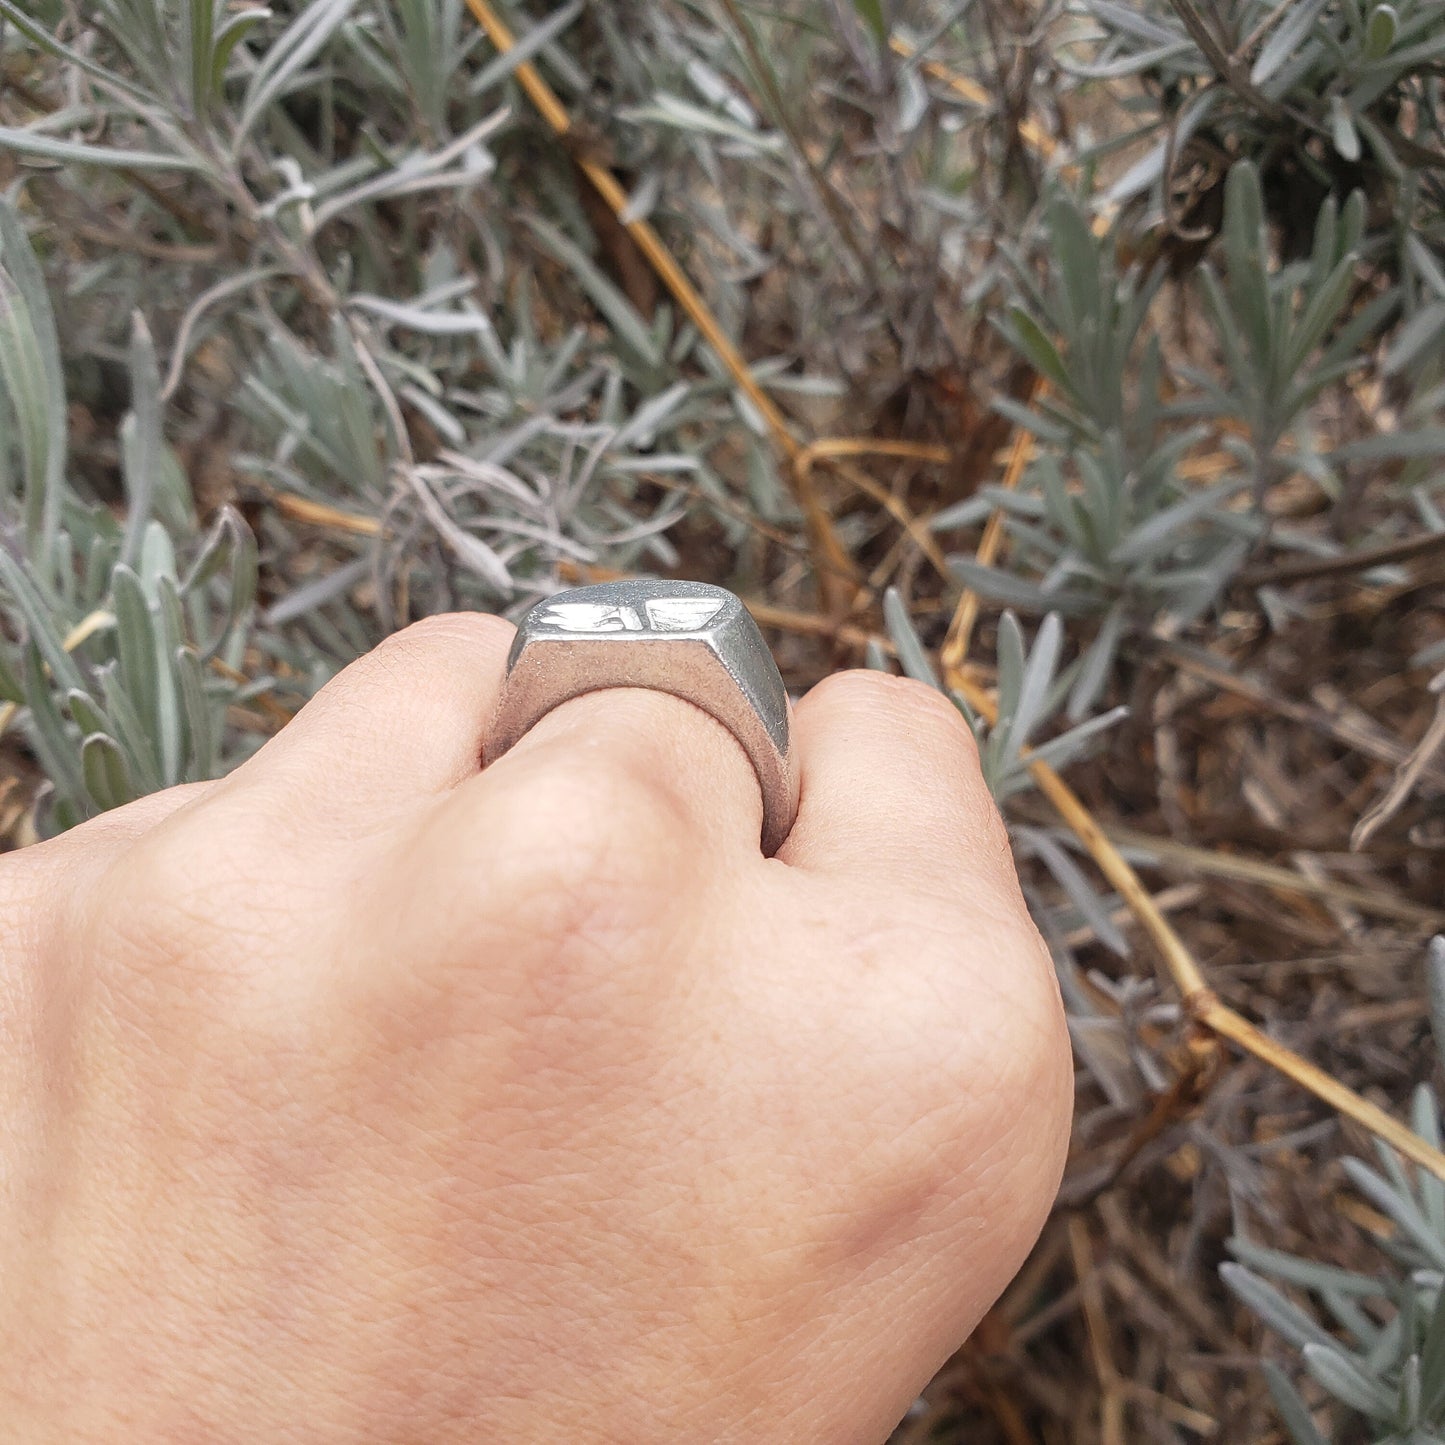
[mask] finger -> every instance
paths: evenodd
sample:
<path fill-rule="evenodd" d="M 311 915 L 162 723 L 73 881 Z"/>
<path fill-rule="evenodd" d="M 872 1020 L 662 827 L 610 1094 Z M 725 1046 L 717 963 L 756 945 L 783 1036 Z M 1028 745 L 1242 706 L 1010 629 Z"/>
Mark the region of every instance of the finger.
<path fill-rule="evenodd" d="M 798 819 L 778 857 L 803 869 L 956 890 L 963 870 L 986 870 L 986 876 L 1016 886 L 1007 835 L 982 777 L 975 740 L 964 719 L 944 696 L 923 684 L 874 671 L 838 672 L 812 689 L 795 708 L 794 741 L 802 776 Z"/>
<path fill-rule="evenodd" d="M 431 616 L 393 635 L 331 680 L 237 775 L 250 782 L 262 777 L 300 789 L 299 799 L 315 808 L 355 799 L 369 806 L 447 790 L 479 770 L 483 734 L 496 706 L 514 627 L 501 617 L 479 612 Z"/>
<path fill-rule="evenodd" d="M 507 753 L 490 765 L 476 785 L 478 793 L 495 796 L 505 789 L 526 790 L 548 773 L 560 768 L 602 777 L 628 801 L 651 813 L 660 828 L 676 827 L 679 842 L 702 850 L 761 856 L 762 796 L 755 773 L 740 744 L 720 722 L 688 701 L 647 688 L 611 688 L 573 698 L 545 715 Z"/>

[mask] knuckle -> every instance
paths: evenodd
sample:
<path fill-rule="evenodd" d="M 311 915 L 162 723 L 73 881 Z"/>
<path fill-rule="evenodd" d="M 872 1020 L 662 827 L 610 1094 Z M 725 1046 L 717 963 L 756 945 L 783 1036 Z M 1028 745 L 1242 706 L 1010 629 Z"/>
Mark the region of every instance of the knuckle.
<path fill-rule="evenodd" d="M 430 615 L 414 622 L 383 640 L 376 649 L 378 653 L 390 650 L 404 655 L 426 649 L 432 641 L 458 641 L 466 643 L 494 644 L 499 641 L 509 642 L 515 631 L 513 624 L 497 614 L 478 612 L 450 612 Z"/>
<path fill-rule="evenodd" d="M 193 959 L 211 951 L 224 907 L 218 889 L 212 890 L 209 882 L 215 871 L 185 830 L 159 830 L 120 853 L 98 878 L 84 922 L 88 934 L 99 935 L 97 953 L 132 969 L 146 970 L 182 959 Z"/>
<path fill-rule="evenodd" d="M 686 821 L 676 800 L 661 780 L 610 757 L 600 766 L 579 755 L 557 756 L 551 749 L 535 764 L 512 770 L 492 792 L 486 825 L 497 849 L 527 855 L 533 868 L 561 868 L 578 880 L 663 871 L 679 840 Z"/>
<path fill-rule="evenodd" d="M 911 1060 L 920 1139 L 947 1171 L 964 1171 L 988 1188 L 1033 1192 L 1038 1175 L 1053 1172 L 1060 1140 L 1066 1139 L 1072 1107 L 1072 1051 L 1051 961 L 1031 921 L 1024 917 L 977 921 L 967 930 L 954 921 L 940 928 L 921 948 L 915 937 L 910 984 L 891 1013 L 894 1048 Z"/>
<path fill-rule="evenodd" d="M 279 879 L 298 880 L 301 874 L 287 848 L 278 858 L 275 832 L 248 802 L 208 810 L 194 818 L 174 816 L 117 852 L 96 881 L 89 923 L 106 931 L 116 945 L 110 952 L 155 963 L 216 961 L 225 953 L 245 953 L 247 941 L 264 940 L 285 926 L 279 915 L 294 892 L 291 883 L 278 889 Z"/>
<path fill-rule="evenodd" d="M 444 613 L 427 616 L 384 638 L 372 650 L 342 670 L 326 684 L 323 692 L 330 702 L 344 701 L 374 685 L 413 686 L 419 670 L 429 665 L 437 666 L 439 653 L 458 644 L 484 651 L 504 650 L 516 629 L 504 618 L 488 613 Z"/>
<path fill-rule="evenodd" d="M 485 829 L 486 870 L 498 907 L 536 942 L 585 944 L 639 930 L 660 911 L 678 852 L 678 820 L 667 799 L 651 786 L 614 768 L 594 769 L 577 762 L 549 759 L 545 767 L 522 770 L 494 791 L 478 824 Z"/>
<path fill-rule="evenodd" d="M 870 717 L 881 717 L 905 734 L 923 728 L 940 728 L 956 737 L 976 764 L 978 755 L 977 741 L 963 714 L 945 693 L 923 681 L 870 669 L 850 669 L 833 674 L 814 687 L 814 693 L 834 704 Z"/>
<path fill-rule="evenodd" d="M 533 787 L 508 788 L 466 822 L 470 833 L 446 864 L 469 879 L 451 916 L 429 920 L 427 947 L 408 954 L 405 970 L 381 970 L 390 1030 L 403 1026 L 406 1038 L 423 1041 L 477 1033 L 508 1038 L 512 1063 L 523 1061 L 528 1078 L 613 1066 L 649 1034 L 649 1021 L 667 989 L 658 982 L 675 971 L 676 953 L 667 945 L 675 913 L 647 839 L 633 825 L 634 794 L 548 767 Z"/>

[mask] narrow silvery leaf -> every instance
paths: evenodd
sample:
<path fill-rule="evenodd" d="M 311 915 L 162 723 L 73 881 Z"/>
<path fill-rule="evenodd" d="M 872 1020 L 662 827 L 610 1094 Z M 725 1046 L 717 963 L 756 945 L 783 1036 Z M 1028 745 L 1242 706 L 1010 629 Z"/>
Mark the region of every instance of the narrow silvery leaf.
<path fill-rule="evenodd" d="M 1087 9 L 1098 17 L 1109 27 L 1154 45 L 1177 43 L 1184 36 L 1181 30 L 1166 23 L 1163 18 L 1136 6 L 1127 6 L 1108 0 L 1086 0 Z"/>
<path fill-rule="evenodd" d="M 7 642 L 0 638 L 0 700 L 23 706 L 24 695 L 19 672 Z"/>
<path fill-rule="evenodd" d="M 513 584 L 509 571 L 494 549 L 459 525 L 438 502 L 426 481 L 414 472 L 411 479 L 414 491 L 431 523 L 467 568 L 503 596 L 510 594 Z"/>
<path fill-rule="evenodd" d="M 1010 610 L 1003 613 L 998 622 L 996 641 L 996 692 L 999 721 L 995 728 L 995 734 L 1002 736 L 1005 729 L 1005 720 L 1012 717 L 1017 707 L 1023 680 L 1026 655 L 1026 644 L 1022 628 L 1016 615 Z"/>
<path fill-rule="evenodd" d="M 1445 935 L 1437 935 L 1428 943 L 1426 961 L 1426 982 L 1432 1030 L 1437 1054 L 1445 1067 Z"/>
<path fill-rule="evenodd" d="M 1103 288 L 1100 277 L 1099 246 L 1086 219 L 1069 196 L 1061 193 L 1048 209 L 1048 223 L 1054 263 L 1057 268 L 1073 325 L 1077 326 L 1086 318 L 1099 315 L 1103 304 Z"/>
<path fill-rule="evenodd" d="M 1353 1272 L 1265 1247 L 1236 1235 L 1227 1241 L 1228 1249 L 1243 1263 L 1291 1283 L 1314 1290 L 1328 1289 L 1365 1298 L 1378 1298 L 1388 1294 L 1388 1284 L 1380 1278 Z"/>
<path fill-rule="evenodd" d="M 1054 344 L 1028 312 L 1018 306 L 1010 309 L 1007 333 L 1016 346 L 1039 372 L 1066 394 L 1077 396 L 1070 374 Z"/>
<path fill-rule="evenodd" d="M 1445 339 L 1445 300 L 1436 300 L 1427 304 L 1410 317 L 1395 336 L 1384 364 L 1384 371 L 1390 375 L 1397 375 L 1420 364 L 1431 350 L 1438 348 Z"/>
<path fill-rule="evenodd" d="M 1380 432 L 1337 448 L 1333 456 L 1347 462 L 1385 460 L 1411 458 L 1434 458 L 1445 456 L 1445 427 L 1432 426 L 1391 432 Z"/>
<path fill-rule="evenodd" d="M 1325 1437 L 1319 1433 L 1304 1402 L 1282 1371 L 1273 1362 L 1265 1361 L 1262 1366 L 1268 1389 L 1284 1423 L 1296 1445 L 1327 1445 Z"/>
<path fill-rule="evenodd" d="M 1321 1302 L 1331 1318 L 1352 1340 L 1361 1358 L 1362 1366 L 1382 1371 L 1393 1364 L 1397 1355 L 1402 1324 L 1411 1305 L 1410 1294 L 1406 1293 L 1405 1306 L 1383 1330 L 1375 1324 L 1348 1294 L 1324 1287 L 1319 1292 Z"/>
<path fill-rule="evenodd" d="M 748 151 L 775 153 L 783 151 L 786 144 L 782 137 L 768 132 L 757 132 L 739 124 L 734 120 L 698 106 L 670 93 L 658 91 L 649 105 L 619 111 L 620 118 L 635 121 L 650 121 L 691 133 L 710 135 L 736 142 L 738 147 Z"/>
<path fill-rule="evenodd" d="M 1335 148 L 1341 157 L 1352 162 L 1359 159 L 1361 152 L 1360 138 L 1354 122 L 1354 117 L 1341 96 L 1333 96 L 1330 103 L 1330 117 L 1332 137 Z"/>
<path fill-rule="evenodd" d="M 73 738 L 56 704 L 51 679 L 47 677 L 40 650 L 32 643 L 25 648 L 23 682 L 26 706 L 29 714 L 29 736 L 48 778 L 66 796 L 75 799 L 83 796 L 84 784 Z"/>
<path fill-rule="evenodd" d="M 233 153 L 238 153 L 247 135 L 270 103 L 280 96 L 290 81 L 328 41 L 353 8 L 354 0 L 313 0 L 266 51 L 251 78 L 233 138 Z"/>
<path fill-rule="evenodd" d="M 853 6 L 858 15 L 862 18 L 877 40 L 881 43 L 886 42 L 888 35 L 888 27 L 883 8 L 882 0 L 852 0 Z"/>
<path fill-rule="evenodd" d="M 1366 37 L 1366 54 L 1372 60 L 1377 60 L 1385 56 L 1394 45 L 1399 23 L 1398 13 L 1392 4 L 1377 4 L 1371 10 L 1367 24 Z"/>
<path fill-rule="evenodd" d="M 1271 310 L 1267 286 L 1268 264 L 1267 244 L 1268 230 L 1265 220 L 1262 190 L 1258 171 L 1250 161 L 1236 162 L 1230 169 L 1226 182 L 1224 236 L 1230 294 L 1236 299 L 1235 316 L 1246 332 L 1256 364 L 1263 364 L 1271 351 Z"/>
<path fill-rule="evenodd" d="M 215 0 L 184 0 L 178 9 L 181 26 L 181 48 L 189 63 L 187 80 L 192 114 L 203 122 L 209 113 L 213 87 L 213 67 L 215 36 Z"/>
<path fill-rule="evenodd" d="M 1161 142 L 1113 183 L 1102 198 L 1105 208 L 1119 206 L 1141 192 L 1150 188 L 1162 177 L 1163 165 L 1169 150 L 1169 144 Z M 1211 86 L 1201 88 L 1183 105 L 1174 118 L 1173 152 L 1177 156 L 1213 110 L 1220 92 Z M 1158 51 L 1161 59 L 1177 52 L 1172 45 Z"/>
<path fill-rule="evenodd" d="M 1411 1111 L 1411 1123 L 1413 1131 L 1438 1151 L 1442 1144 L 1439 1103 L 1431 1085 L 1422 1083 L 1417 1085 L 1412 1098 Z M 1445 1240 L 1445 1183 L 1430 1171 L 1417 1166 L 1415 1172 L 1418 1189 L 1426 1217 L 1433 1231 L 1439 1237 Z"/>
<path fill-rule="evenodd" d="M 258 25 L 271 18 L 273 11 L 262 6 L 251 6 L 240 11 L 223 22 L 216 30 L 213 44 L 211 78 L 212 92 L 219 92 L 223 85 L 229 63 L 237 45 Z"/>
<path fill-rule="evenodd" d="M 112 725 L 108 732 L 121 744 L 126 757 L 129 771 L 140 794 L 158 791 L 163 785 L 158 765 L 153 733 L 140 715 L 120 681 L 118 667 L 113 666 L 101 672 L 101 685 L 107 714 Z"/>
<path fill-rule="evenodd" d="M 189 647 L 182 647 L 175 653 L 175 670 L 179 685 L 186 739 L 184 778 L 188 781 L 207 781 L 214 775 L 216 764 L 216 724 L 206 692 L 202 665 L 195 651 Z"/>
<path fill-rule="evenodd" d="M 1247 483 L 1244 477 L 1230 477 L 1214 486 L 1199 490 L 1161 510 L 1130 532 L 1126 540 L 1114 549 L 1111 560 L 1120 563 L 1131 563 L 1153 557 L 1176 541 L 1178 534 L 1192 523 L 1243 489 Z"/>
<path fill-rule="evenodd" d="M 1346 255 L 1313 295 L 1309 297 L 1304 311 L 1296 325 L 1283 363 L 1291 374 L 1301 369 L 1339 315 L 1347 300 L 1354 283 L 1355 262 L 1353 255 Z"/>
<path fill-rule="evenodd" d="M 662 366 L 663 356 L 653 336 L 630 301 L 571 240 L 555 227 L 539 218 L 527 216 L 526 223 L 553 258 L 568 269 L 613 327 L 618 337 L 651 369 Z"/>
<path fill-rule="evenodd" d="M 83 735 L 100 732 L 109 733 L 110 729 L 108 721 L 89 693 L 73 688 L 67 695 L 66 704 L 71 716 L 75 721 Z"/>
<path fill-rule="evenodd" d="M 1406 1360 L 1399 1383 L 1399 1403 L 1397 1409 L 1397 1418 L 1408 1427 L 1419 1426 L 1421 1405 L 1421 1376 L 1419 1355 L 1411 1354 Z"/>
<path fill-rule="evenodd" d="M 1081 507 L 1077 505 L 1069 492 L 1058 463 L 1054 457 L 1045 455 L 1038 460 L 1032 472 L 1040 485 L 1048 513 L 1048 517 L 1053 526 L 1064 533 L 1069 543 L 1080 552 L 1087 553 L 1090 549 L 1090 535 L 1084 524 Z"/>
<path fill-rule="evenodd" d="M 1031 735 L 1044 720 L 1046 698 L 1055 674 L 1063 643 L 1062 623 L 1058 613 L 1050 612 L 1043 619 L 1026 662 L 1008 738 L 1008 747 L 1015 752 L 1026 745 Z"/>
<path fill-rule="evenodd" d="M 372 576 L 373 566 L 371 557 L 363 555 L 282 596 L 264 612 L 264 620 L 268 627 L 280 627 L 336 600 Z"/>
<path fill-rule="evenodd" d="M 6 201 L 0 198 L 0 271 L 8 272 L 22 298 L 44 378 L 45 457 L 43 470 L 37 479 L 44 491 L 40 503 L 29 502 L 32 565 L 39 565 L 47 582 L 52 576 L 44 570 L 59 519 L 63 496 L 67 437 L 65 389 L 56 326 L 44 277 L 17 211 Z"/>
<path fill-rule="evenodd" d="M 1043 503 L 1039 498 L 1021 496 L 1013 492 L 997 495 L 994 488 L 984 488 L 974 495 L 940 510 L 931 520 L 930 526 L 935 530 L 947 530 L 970 527 L 986 520 L 997 509 L 1033 517 L 1043 516 Z"/>
<path fill-rule="evenodd" d="M 1262 47 L 1250 72 L 1250 83 L 1256 86 L 1264 84 L 1293 55 L 1313 26 L 1324 6 L 1324 0 L 1294 0 L 1283 19 Z"/>
<path fill-rule="evenodd" d="M 83 678 L 74 660 L 64 648 L 62 637 L 57 629 L 54 609 L 41 594 L 23 562 L 18 561 L 0 544 L 0 590 L 8 591 L 25 623 L 28 640 L 36 646 L 56 681 L 64 689 L 83 689 Z"/>
<path fill-rule="evenodd" d="M 157 582 L 156 672 L 157 678 L 157 712 L 160 722 L 160 748 L 162 775 L 167 786 L 183 781 L 185 775 L 186 723 L 175 659 L 186 643 L 185 625 L 175 584 L 170 577 L 160 577 Z"/>
<path fill-rule="evenodd" d="M 435 190 L 474 186 L 495 168 L 495 161 L 490 152 L 480 145 L 481 138 L 497 128 L 506 117 L 504 110 L 487 117 L 469 132 L 440 150 L 433 152 L 413 151 L 393 167 L 334 195 L 315 207 L 310 228 L 314 234 L 337 216 L 366 202 Z M 460 158 L 461 166 L 448 168 L 449 162 Z"/>
<path fill-rule="evenodd" d="M 1394 1413 L 1395 1400 L 1382 1383 L 1368 1375 L 1333 1343 L 1311 1343 L 1303 1344 L 1302 1355 L 1311 1373 L 1331 1394 L 1346 1404 L 1376 1419 L 1387 1419 Z"/>
<path fill-rule="evenodd" d="M 114 740 L 102 733 L 97 732 L 85 737 L 81 749 L 81 763 L 86 789 L 98 809 L 103 811 L 122 806 L 134 798 L 121 749 Z"/>
<path fill-rule="evenodd" d="M 1046 594 L 1039 585 L 1003 569 L 978 563 L 971 557 L 951 555 L 948 559 L 950 570 L 957 581 L 986 598 L 1030 612 L 1042 612 L 1051 608 L 1065 612 L 1082 610 L 1072 595 Z M 1077 599 L 1086 605 L 1088 599 Z"/>
<path fill-rule="evenodd" d="M 1116 724 L 1128 715 L 1128 708 L 1122 705 L 1092 718 L 1033 748 L 1031 752 L 1031 761 L 1043 763 L 1056 770 L 1062 769 L 1082 755 L 1094 738 Z"/>
<path fill-rule="evenodd" d="M 420 332 L 441 336 L 474 335 L 490 329 L 489 320 L 479 314 L 456 311 L 434 311 L 415 305 L 402 303 L 378 296 L 355 294 L 348 298 L 347 304 L 357 309 Z"/>
<path fill-rule="evenodd" d="M 479 71 L 469 82 L 468 91 L 474 95 L 480 94 L 502 82 L 515 71 L 517 67 L 531 59 L 577 19 L 584 7 L 581 0 L 572 0 L 549 14 L 547 18 L 518 36 L 514 45 L 504 53 L 497 56 Z"/>
<path fill-rule="evenodd" d="M 1417 235 L 1412 232 L 1406 237 L 1405 244 L 1410 261 L 1422 280 L 1441 298 L 1445 300 L 1445 269 L 1430 247 Z"/>
<path fill-rule="evenodd" d="M 940 684 L 936 671 L 913 625 L 901 596 L 896 588 L 890 587 L 885 592 L 883 607 L 885 625 L 897 651 L 899 661 L 906 675 L 938 689 Z"/>
<path fill-rule="evenodd" d="M 8 274 L 0 268 L 0 383 L 6 392 L 18 434 L 27 540 L 33 554 L 45 559 L 42 543 L 50 446 L 47 386 L 35 329 L 25 300 Z"/>
<path fill-rule="evenodd" d="M 233 513 L 236 535 L 227 589 L 225 618 L 217 635 L 206 643 L 202 652 L 202 660 L 207 661 L 225 649 L 242 628 L 256 597 L 259 578 L 259 557 L 256 539 L 239 514 Z M 231 510 L 228 506 L 223 513 L 223 519 Z"/>
<path fill-rule="evenodd" d="M 128 509 L 121 558 L 125 564 L 134 565 L 139 554 L 142 537 L 151 517 L 151 507 L 164 444 L 161 434 L 159 399 L 160 381 L 155 349 L 143 317 L 138 311 L 133 318 L 129 360 L 131 407 L 123 426 L 123 474 L 127 493 Z"/>
<path fill-rule="evenodd" d="M 1130 951 L 1127 939 L 1111 915 L 1111 900 L 1101 898 L 1081 869 L 1062 845 L 1042 829 L 1019 829 L 1019 837 L 1043 862 L 1075 907 L 1083 920 L 1094 932 L 1099 941 L 1121 958 L 1129 958 Z"/>
<path fill-rule="evenodd" d="M 1310 1343 L 1333 1348 L 1335 1342 L 1317 1322 L 1272 1286 L 1239 1264 L 1226 1263 L 1220 1266 L 1220 1274 L 1228 1288 L 1255 1312 L 1265 1323 L 1297 1348 Z"/>
<path fill-rule="evenodd" d="M 163 579 L 174 582 L 178 574 L 174 546 L 170 533 L 159 521 L 153 520 L 146 527 L 142 538 L 138 568 L 138 572 L 148 597 L 155 598 L 157 591 L 157 584 Z"/>
<path fill-rule="evenodd" d="M 1420 1353 L 1421 1367 L 1420 1375 L 1422 1408 L 1433 1417 L 1445 1404 L 1445 1288 L 1437 1288 L 1435 1297 L 1426 1327 Z"/>
<path fill-rule="evenodd" d="M 158 707 L 159 681 L 157 666 L 159 651 L 150 605 L 136 573 L 122 563 L 114 569 L 112 580 L 112 607 L 117 619 L 116 635 L 118 644 L 118 684 L 133 708 L 157 777 L 163 776 L 159 746 L 160 722 Z"/>
<path fill-rule="evenodd" d="M 692 389 L 687 381 L 679 381 L 646 402 L 636 411 L 626 425 L 619 430 L 611 442 L 618 450 L 629 447 L 647 447 L 653 444 L 658 429 L 673 411 L 677 410 Z"/>
<path fill-rule="evenodd" d="M 1071 722 L 1079 722 L 1091 712 L 1101 696 L 1111 674 L 1118 646 L 1128 620 L 1128 615 L 1123 603 L 1118 603 L 1105 614 L 1095 638 L 1083 658 L 1069 697 L 1067 714 Z"/>
<path fill-rule="evenodd" d="M 196 157 L 150 152 L 64 141 L 36 131 L 0 126 L 0 150 L 6 150 L 72 165 L 92 165 L 129 170 L 154 170 L 195 171 L 203 169 L 203 163 Z"/>
<path fill-rule="evenodd" d="M 1431 1260 L 1438 1267 L 1445 1268 L 1445 1241 L 1436 1237 L 1413 1199 L 1405 1192 L 1392 1188 L 1383 1178 L 1358 1159 L 1345 1159 L 1343 1166 L 1352 1183 L 1377 1208 L 1388 1215 Z"/>

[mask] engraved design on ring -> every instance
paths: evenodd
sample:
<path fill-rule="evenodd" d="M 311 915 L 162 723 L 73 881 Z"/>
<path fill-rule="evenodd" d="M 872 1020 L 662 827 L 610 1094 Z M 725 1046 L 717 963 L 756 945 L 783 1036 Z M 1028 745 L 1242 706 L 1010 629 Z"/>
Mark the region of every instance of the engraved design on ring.
<path fill-rule="evenodd" d="M 509 655 L 503 691 L 482 754 L 488 764 L 504 754 L 545 714 L 572 697 L 612 687 L 640 687 L 665 692 L 694 704 L 725 726 L 741 745 L 757 776 L 763 799 L 762 849 L 770 857 L 786 837 L 796 816 L 799 786 L 790 737 L 790 705 L 778 668 L 755 622 L 739 599 L 724 588 L 694 582 L 633 579 L 570 590 L 539 602 L 523 617 Z"/>

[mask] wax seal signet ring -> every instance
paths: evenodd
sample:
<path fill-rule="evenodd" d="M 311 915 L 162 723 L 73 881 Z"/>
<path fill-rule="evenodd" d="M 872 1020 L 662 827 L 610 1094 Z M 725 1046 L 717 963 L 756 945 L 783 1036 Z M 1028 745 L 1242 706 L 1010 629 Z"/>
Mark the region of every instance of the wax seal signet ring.
<path fill-rule="evenodd" d="M 753 618 L 735 595 L 719 587 L 694 582 L 637 580 L 594 585 L 560 593 L 535 605 L 522 619 L 508 658 L 504 687 L 482 755 L 487 764 L 504 754 L 545 714 L 570 698 L 606 688 L 635 687 L 663 691 L 690 702 L 719 721 L 738 741 L 756 772 L 763 800 L 762 850 L 771 857 L 787 836 L 797 811 L 799 785 L 791 741 L 789 700 L 776 664 Z"/>

